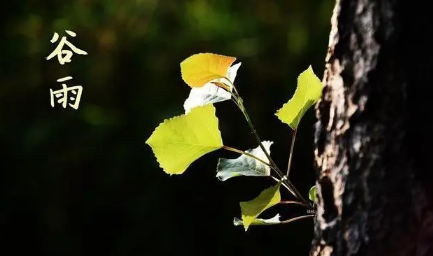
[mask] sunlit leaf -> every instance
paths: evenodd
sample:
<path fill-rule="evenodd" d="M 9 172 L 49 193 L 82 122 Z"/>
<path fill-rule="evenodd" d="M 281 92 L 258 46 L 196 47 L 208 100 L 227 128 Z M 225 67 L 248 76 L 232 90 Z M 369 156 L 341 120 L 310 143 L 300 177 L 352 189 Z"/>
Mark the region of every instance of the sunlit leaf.
<path fill-rule="evenodd" d="M 310 190 L 309 191 L 309 200 L 314 201 L 312 202 L 316 202 L 317 198 L 316 193 L 316 186 L 312 186 Z"/>
<path fill-rule="evenodd" d="M 221 55 L 210 53 L 201 53 L 190 56 L 186 59 L 180 64 L 181 68 L 181 72 L 183 80 L 191 87 L 202 87 L 207 83 L 215 79 L 225 77 L 230 66 L 237 58 L 233 57 Z"/>
<path fill-rule="evenodd" d="M 323 87 L 321 82 L 317 76 L 315 75 L 311 66 L 309 66 L 307 70 L 303 71 L 298 77 L 297 88 L 293 96 L 282 108 L 278 110 L 276 114 L 279 119 L 283 122 L 287 124 L 293 129 L 297 129 L 298 126 L 301 119 L 307 110 L 320 99 L 322 92 Z"/>
<path fill-rule="evenodd" d="M 278 214 L 272 218 L 268 219 L 264 219 L 258 218 L 253 221 L 250 225 L 250 226 L 257 225 L 271 225 L 281 223 L 280 218 L 280 214 Z M 235 217 L 233 221 L 233 223 L 235 226 L 239 226 L 243 225 L 243 221 L 240 219 Z"/>
<path fill-rule="evenodd" d="M 245 202 L 241 202 L 240 205 L 242 213 L 242 219 L 245 230 L 246 231 L 253 222 L 262 212 L 271 207 L 277 204 L 281 201 L 281 197 L 279 189 L 281 183 L 276 184 L 278 185 L 273 186 L 262 191 L 259 196 L 250 201 Z"/>
<path fill-rule="evenodd" d="M 222 181 L 224 181 L 230 178 L 238 176 L 270 176 L 270 167 L 262 162 L 249 156 L 245 155 L 242 155 L 235 159 L 230 159 L 220 158 L 218 162 L 217 169 L 217 173 L 216 177 Z M 269 160 L 267 159 L 265 154 L 259 145 L 258 147 L 247 151 L 246 152 L 257 157 L 258 158 L 269 164 Z M 262 141 L 263 145 L 268 153 L 270 154 L 270 146 L 274 143 L 271 141 Z"/>
<path fill-rule="evenodd" d="M 205 106 L 195 108 L 187 114 L 179 116 L 166 120 L 158 126 L 146 142 L 152 149 L 161 167 L 167 174 L 181 174 L 187 169 L 190 164 L 202 156 L 217 149 L 221 148 L 223 144 L 220 132 L 218 128 L 218 120 L 215 114 L 215 108 L 211 103 Z"/>
<path fill-rule="evenodd" d="M 203 87 L 191 88 L 189 96 L 186 100 L 184 104 L 185 113 L 187 113 L 193 108 L 199 106 L 203 106 L 207 104 L 220 102 L 232 99 L 231 98 L 231 92 L 233 88 L 233 84 L 237 74 L 237 71 L 242 63 L 237 63 L 229 68 L 227 72 L 226 77 L 230 80 L 232 84 L 228 83 L 225 79 L 218 78 L 206 83 Z M 229 89 L 227 90 L 223 88 Z"/>

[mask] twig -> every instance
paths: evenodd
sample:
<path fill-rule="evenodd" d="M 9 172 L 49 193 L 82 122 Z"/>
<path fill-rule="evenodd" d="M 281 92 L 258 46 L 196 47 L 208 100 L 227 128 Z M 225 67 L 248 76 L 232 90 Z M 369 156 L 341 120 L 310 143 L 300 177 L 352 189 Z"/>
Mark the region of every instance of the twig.
<path fill-rule="evenodd" d="M 288 163 L 287 172 L 286 176 L 289 177 L 289 174 L 291 169 L 292 159 L 294 148 L 295 141 L 297 132 L 297 129 L 294 129 L 292 134 L 292 138 L 290 150 Z"/>

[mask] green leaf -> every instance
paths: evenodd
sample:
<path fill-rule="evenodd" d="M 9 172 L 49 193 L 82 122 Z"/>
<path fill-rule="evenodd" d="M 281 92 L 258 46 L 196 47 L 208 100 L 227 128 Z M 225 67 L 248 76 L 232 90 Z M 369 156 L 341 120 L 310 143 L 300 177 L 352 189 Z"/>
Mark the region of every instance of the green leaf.
<path fill-rule="evenodd" d="M 316 202 L 317 199 L 316 194 L 316 186 L 312 186 L 310 190 L 309 191 L 309 200 L 314 201 L 312 202 Z"/>
<path fill-rule="evenodd" d="M 272 218 L 268 219 L 264 219 L 258 218 L 253 221 L 250 225 L 250 226 L 257 225 L 272 225 L 281 223 L 280 218 L 280 214 L 278 214 Z M 233 223 L 235 226 L 239 226 L 243 225 L 243 221 L 240 219 L 235 217 L 233 221 Z"/>
<path fill-rule="evenodd" d="M 158 126 L 146 142 L 152 149 L 161 167 L 167 174 L 182 174 L 189 166 L 193 162 L 202 156 L 217 149 L 221 148 L 223 144 L 220 132 L 218 128 L 218 120 L 215 114 L 215 107 L 211 104 L 192 109 L 188 114 L 179 116 L 166 120 Z"/>
<path fill-rule="evenodd" d="M 310 65 L 307 70 L 303 71 L 298 77 L 298 81 L 297 88 L 292 98 L 280 109 L 276 112 L 276 116 L 283 122 L 289 125 L 293 129 L 297 129 L 298 126 L 301 119 L 307 110 L 321 98 L 323 85 L 319 79 L 314 73 Z"/>
<path fill-rule="evenodd" d="M 279 191 L 281 183 L 276 184 L 278 185 L 273 186 L 262 191 L 259 196 L 250 201 L 245 202 L 241 202 L 240 205 L 242 213 L 242 220 L 246 232 L 248 228 L 261 213 L 267 209 L 277 204 L 281 201 L 281 196 Z"/>
<path fill-rule="evenodd" d="M 220 158 L 218 162 L 217 169 L 217 173 L 216 177 L 222 181 L 224 181 L 233 177 L 242 176 L 270 176 L 270 167 L 262 162 L 249 156 L 245 155 L 242 155 L 235 159 L 230 159 Z M 269 163 L 263 150 L 259 147 L 249 150 L 245 152 L 253 155 L 267 163 Z M 274 143 L 271 141 L 263 141 L 263 145 L 269 154 L 270 152 L 270 146 Z"/>

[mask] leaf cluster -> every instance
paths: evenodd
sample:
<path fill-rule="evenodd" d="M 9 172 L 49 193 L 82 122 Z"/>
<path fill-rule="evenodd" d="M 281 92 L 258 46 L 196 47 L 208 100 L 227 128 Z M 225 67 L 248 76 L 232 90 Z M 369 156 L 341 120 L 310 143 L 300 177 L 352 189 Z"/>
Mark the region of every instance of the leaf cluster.
<path fill-rule="evenodd" d="M 257 218 L 266 210 L 280 203 L 303 205 L 309 212 L 314 212 L 314 203 L 316 199 L 315 185 L 310 189 L 308 197 L 312 202 L 306 200 L 289 180 L 289 175 L 294 144 L 297 128 L 302 118 L 308 109 L 320 99 L 322 92 L 322 84 L 310 66 L 298 76 L 297 87 L 293 97 L 276 112 L 276 116 L 293 130 L 293 136 L 288 165 L 286 175 L 282 172 L 271 158 L 270 148 L 273 143 L 272 141 L 262 141 L 256 131 L 234 83 L 239 68 L 241 63 L 233 65 L 237 58 L 211 53 L 199 53 L 189 57 L 180 64 L 182 78 L 187 85 L 191 87 L 190 93 L 184 104 L 185 114 L 168 119 L 161 123 L 154 131 L 146 142 L 152 149 L 161 168 L 167 173 L 171 175 L 184 173 L 191 164 L 199 158 L 215 150 L 224 149 L 241 154 L 238 158 L 232 159 L 220 158 L 217 165 L 216 177 L 222 181 L 241 176 L 272 177 L 277 184 L 264 190 L 256 197 L 249 201 L 240 202 L 241 214 L 241 219 L 234 218 L 234 226 L 243 225 L 245 231 L 252 225 L 269 225 L 287 223 L 300 219 L 315 216 L 310 214 L 286 220 L 280 220 L 279 214 L 269 219 Z M 224 145 L 218 125 L 214 104 L 231 99 L 243 114 L 251 129 L 258 144 L 256 148 L 243 151 L 230 146 Z M 283 201 L 280 192 L 282 186 L 296 199 L 291 201 Z"/>

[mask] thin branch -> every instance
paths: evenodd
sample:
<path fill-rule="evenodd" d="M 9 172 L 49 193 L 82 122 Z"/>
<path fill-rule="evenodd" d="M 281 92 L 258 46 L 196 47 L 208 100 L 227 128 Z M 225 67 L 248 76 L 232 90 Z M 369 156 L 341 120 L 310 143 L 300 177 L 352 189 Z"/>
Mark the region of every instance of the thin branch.
<path fill-rule="evenodd" d="M 236 98 L 234 97 L 236 97 L 233 93 L 229 92 L 232 94 L 232 99 L 231 97 L 232 100 L 239 109 L 240 107 Z"/>
<path fill-rule="evenodd" d="M 305 205 L 301 202 L 297 201 L 280 201 L 279 204 L 295 204 L 304 206 Z"/>
<path fill-rule="evenodd" d="M 294 148 L 295 141 L 297 132 L 297 129 L 294 129 L 292 134 L 292 138 L 290 150 L 288 163 L 287 172 L 286 176 L 289 177 L 289 175 L 291 168 L 292 163 L 292 159 Z"/>
<path fill-rule="evenodd" d="M 291 189 L 287 184 L 283 182 L 282 184 L 291 194 L 295 194 L 294 193 Z M 277 183 L 280 182 L 281 182 L 281 180 L 273 176 L 270 177 L 275 180 Z M 308 208 L 308 205 L 304 205 L 307 206 Z"/>
<path fill-rule="evenodd" d="M 237 95 L 234 95 L 237 100 L 239 109 L 240 109 L 246 119 L 248 124 L 260 147 L 265 154 L 271 164 L 274 168 L 273 168 L 275 171 L 280 177 L 286 183 L 289 188 L 289 190 L 295 197 L 304 202 L 304 204 L 310 208 L 312 208 L 312 206 L 299 192 L 294 186 L 281 171 L 271 157 L 265 148 L 258 134 L 255 129 L 249 116 L 243 104 L 243 101 L 238 92 L 236 88 L 231 81 L 227 78 L 225 78 L 232 86 L 234 90 Z"/>
<path fill-rule="evenodd" d="M 246 119 L 248 124 L 260 147 L 265 154 L 269 161 L 273 170 L 279 175 L 282 181 L 286 184 L 289 191 L 297 198 L 303 202 L 306 207 L 313 209 L 313 207 L 302 195 L 281 171 L 271 157 L 265 148 L 257 132 L 254 127 L 250 118 L 243 104 L 243 101 L 233 83 L 226 77 L 224 77 L 232 86 L 234 93 L 230 91 L 230 92 L 236 100 L 238 104 L 236 104 L 243 114 Z"/>
<path fill-rule="evenodd" d="M 297 220 L 305 219 L 306 218 L 313 217 L 316 215 L 303 215 L 301 216 L 296 217 L 286 220 L 282 221 L 278 224 L 287 224 Z"/>

